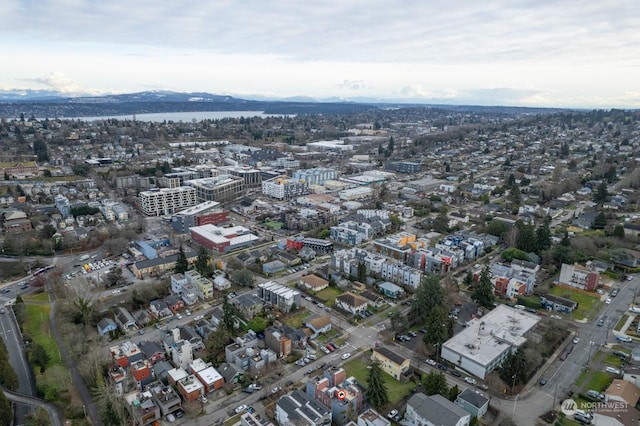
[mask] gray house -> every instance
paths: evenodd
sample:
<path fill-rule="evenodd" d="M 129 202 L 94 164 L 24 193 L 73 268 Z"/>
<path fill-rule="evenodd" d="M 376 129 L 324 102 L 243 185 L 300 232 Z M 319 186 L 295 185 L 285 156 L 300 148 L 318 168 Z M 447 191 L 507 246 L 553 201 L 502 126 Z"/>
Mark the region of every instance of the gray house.
<path fill-rule="evenodd" d="M 541 295 L 540 303 L 542 308 L 552 311 L 556 311 L 566 313 L 568 314 L 578 307 L 578 303 L 572 300 L 558 296 L 553 295 L 549 294 Z"/>
<path fill-rule="evenodd" d="M 115 331 L 118 327 L 115 322 L 115 321 L 110 318 L 106 317 L 108 318 L 103 318 L 97 325 L 97 329 L 99 334 L 102 336 L 107 334 L 112 331 Z"/>
<path fill-rule="evenodd" d="M 132 315 L 126 308 L 122 307 L 116 307 L 114 310 L 115 321 L 121 330 L 125 333 L 133 329 L 137 328 L 135 319 Z"/>
<path fill-rule="evenodd" d="M 487 412 L 489 405 L 489 399 L 480 393 L 469 388 L 467 388 L 456 397 L 455 404 L 459 406 L 471 414 L 472 417 L 480 418 Z"/>

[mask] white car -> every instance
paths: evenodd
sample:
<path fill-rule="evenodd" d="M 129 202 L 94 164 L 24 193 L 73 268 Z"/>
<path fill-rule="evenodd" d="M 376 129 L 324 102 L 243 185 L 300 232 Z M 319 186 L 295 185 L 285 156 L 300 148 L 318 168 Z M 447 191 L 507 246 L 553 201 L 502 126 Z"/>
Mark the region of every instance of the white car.
<path fill-rule="evenodd" d="M 610 304 L 612 300 L 612 299 L 609 298 L 605 300 L 605 304 Z"/>
<path fill-rule="evenodd" d="M 580 338 L 579 337 L 575 337 L 573 340 L 573 343 L 576 344 L 580 342 Z"/>
<path fill-rule="evenodd" d="M 396 416 L 398 414 L 398 410 L 394 409 L 393 410 L 389 412 L 388 417 L 388 418 L 392 418 Z"/>
<path fill-rule="evenodd" d="M 351 355 L 351 354 L 347 352 L 348 353 L 345 353 L 340 357 L 344 360 L 349 359 Z"/>
<path fill-rule="evenodd" d="M 244 404 L 239 406 L 235 409 L 235 413 L 238 414 L 242 413 L 243 412 L 248 408 L 246 404 L 245 406 Z"/>
<path fill-rule="evenodd" d="M 476 380 L 468 376 L 466 377 L 465 377 L 464 381 L 470 384 L 475 385 L 477 383 Z"/>
<path fill-rule="evenodd" d="M 617 369 L 612 367 L 606 367 L 606 372 L 614 374 L 620 374 L 620 370 Z"/>
<path fill-rule="evenodd" d="M 431 359 L 427 359 L 426 362 L 428 365 L 435 366 L 436 364 L 436 362 L 435 361 Z"/>
<path fill-rule="evenodd" d="M 632 342 L 632 338 L 626 335 L 620 335 L 616 337 L 617 340 L 623 342 Z"/>
<path fill-rule="evenodd" d="M 551 318 L 559 320 L 562 319 L 560 316 L 556 315 L 551 315 Z"/>

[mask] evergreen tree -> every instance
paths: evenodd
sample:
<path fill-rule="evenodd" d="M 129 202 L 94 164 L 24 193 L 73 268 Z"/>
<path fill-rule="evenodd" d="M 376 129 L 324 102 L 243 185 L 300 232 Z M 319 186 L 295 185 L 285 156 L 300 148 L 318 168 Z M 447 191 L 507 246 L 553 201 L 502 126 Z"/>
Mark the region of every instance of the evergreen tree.
<path fill-rule="evenodd" d="M 522 220 L 518 220 L 515 225 L 517 227 L 518 233 L 515 247 L 527 253 L 535 252 L 537 247 L 536 240 L 535 229 L 533 225 L 525 224 Z"/>
<path fill-rule="evenodd" d="M 427 331 L 423 336 L 423 340 L 427 345 L 440 345 L 451 337 L 453 336 L 453 320 L 447 316 L 447 313 L 443 306 L 439 305 L 432 308 L 429 312 L 425 327 Z"/>
<path fill-rule="evenodd" d="M 526 356 L 525 349 L 526 345 L 521 345 L 515 352 L 508 355 L 503 362 L 499 372 L 499 376 L 504 382 L 510 386 L 514 384 L 516 385 L 527 382 L 527 366 L 528 362 Z"/>
<path fill-rule="evenodd" d="M 203 276 L 207 276 L 211 274 L 211 270 L 210 263 L 211 258 L 210 253 L 208 249 L 202 246 L 198 249 L 198 254 L 195 265 L 195 269 Z"/>
<path fill-rule="evenodd" d="M 370 366 L 367 381 L 368 386 L 365 393 L 368 401 L 374 408 L 379 409 L 388 403 L 389 400 L 386 385 L 385 386 L 383 371 L 378 361 L 376 359 Z"/>
<path fill-rule="evenodd" d="M 487 308 L 492 309 L 495 301 L 494 287 L 491 281 L 490 273 L 490 269 L 488 264 L 486 264 L 483 269 L 473 294 L 472 299 L 478 303 L 478 304 Z"/>
<path fill-rule="evenodd" d="M 366 266 L 364 262 L 360 262 L 357 267 L 357 280 L 362 283 L 366 283 L 367 277 L 367 271 Z"/>
<path fill-rule="evenodd" d="M 536 230 L 536 238 L 537 254 L 549 248 L 552 242 L 551 233 L 549 226 L 550 222 L 550 218 L 548 215 L 543 222 Z"/>
<path fill-rule="evenodd" d="M 608 191 L 606 182 L 601 182 L 597 187 L 593 197 L 594 202 L 600 205 L 602 205 L 606 200 L 608 196 Z"/>
<path fill-rule="evenodd" d="M 473 273 L 469 270 L 465 276 L 463 282 L 465 285 L 465 286 L 469 287 L 473 285 L 474 281 Z"/>
<path fill-rule="evenodd" d="M 186 272 L 189 268 L 188 262 L 182 246 L 180 246 L 178 255 L 174 271 L 177 274 Z"/>
<path fill-rule="evenodd" d="M 613 233 L 612 235 L 617 238 L 622 239 L 624 239 L 625 235 L 624 230 L 624 226 L 619 224 L 614 227 Z"/>
<path fill-rule="evenodd" d="M 457 385 L 457 384 L 450 388 L 448 398 L 452 402 L 456 400 L 457 397 L 461 392 Z"/>
<path fill-rule="evenodd" d="M 0 392 L 0 426 L 9 426 L 13 424 L 13 413 L 11 404 L 4 394 L 4 392 Z"/>
<path fill-rule="evenodd" d="M 448 388 L 446 378 L 441 371 L 432 370 L 424 376 L 422 382 L 424 390 L 424 393 L 430 396 L 431 395 L 439 394 L 444 396 L 448 396 Z"/>
<path fill-rule="evenodd" d="M 437 275 L 429 274 L 423 278 L 422 284 L 418 288 L 414 299 L 412 302 L 408 317 L 410 323 L 415 324 L 424 324 L 427 318 L 427 316 L 433 307 L 442 305 L 444 298 L 443 290 Z"/>
<path fill-rule="evenodd" d="M 594 229 L 603 229 L 606 227 L 607 223 L 607 219 L 604 213 L 604 212 L 601 211 L 594 219 L 592 227 Z"/>

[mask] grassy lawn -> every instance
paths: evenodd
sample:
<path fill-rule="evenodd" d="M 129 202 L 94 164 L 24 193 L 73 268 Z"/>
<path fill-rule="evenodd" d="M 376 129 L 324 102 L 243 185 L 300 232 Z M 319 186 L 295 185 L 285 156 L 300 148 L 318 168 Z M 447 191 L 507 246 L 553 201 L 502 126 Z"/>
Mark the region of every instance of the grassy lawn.
<path fill-rule="evenodd" d="M 288 316 L 283 322 L 288 325 L 292 327 L 299 328 L 302 324 L 303 320 L 309 316 L 310 314 L 306 309 L 302 309 L 293 315 Z"/>
<path fill-rule="evenodd" d="M 629 316 L 628 314 L 624 314 L 620 319 L 614 328 L 615 331 L 620 331 L 627 320 L 628 320 Z"/>
<path fill-rule="evenodd" d="M 384 377 L 390 404 L 395 405 L 412 392 L 416 385 L 412 382 L 401 382 L 394 379 L 388 374 L 384 373 Z M 354 376 L 358 382 L 366 388 L 367 383 L 368 371 L 367 366 L 370 364 L 361 358 L 354 358 L 346 364 L 344 366 L 347 376 Z M 368 354 L 363 356 L 368 356 Z"/>
<path fill-rule="evenodd" d="M 588 380 L 583 388 L 587 391 L 593 389 L 599 391 L 604 391 L 613 380 L 613 376 L 611 374 L 601 371 L 591 371 Z"/>
<path fill-rule="evenodd" d="M 603 362 L 608 366 L 613 366 L 611 367 L 619 368 L 622 363 L 622 361 L 618 356 L 611 354 L 607 354 Z"/>
<path fill-rule="evenodd" d="M 577 302 L 578 306 L 571 314 L 572 317 L 576 319 L 581 320 L 595 314 L 594 306 L 600 302 L 599 298 L 581 292 L 575 291 L 558 286 L 554 286 L 550 291 L 551 294 L 569 299 Z"/>
<path fill-rule="evenodd" d="M 50 305 L 32 305 L 28 304 L 25 306 L 28 319 L 23 326 L 23 333 L 29 335 L 33 341 L 41 345 L 46 351 L 50 358 L 47 367 L 62 363 L 57 345 L 54 338 L 51 335 L 48 319 L 49 319 Z"/>
<path fill-rule="evenodd" d="M 37 294 L 32 294 L 24 295 L 23 298 L 24 301 L 27 302 L 31 301 L 36 302 L 48 303 L 50 302 L 48 293 L 44 292 Z"/>
<path fill-rule="evenodd" d="M 333 306 L 335 302 L 336 297 L 343 293 L 343 291 L 337 288 L 333 287 L 328 287 L 316 293 L 315 296 L 320 300 L 327 306 Z"/>

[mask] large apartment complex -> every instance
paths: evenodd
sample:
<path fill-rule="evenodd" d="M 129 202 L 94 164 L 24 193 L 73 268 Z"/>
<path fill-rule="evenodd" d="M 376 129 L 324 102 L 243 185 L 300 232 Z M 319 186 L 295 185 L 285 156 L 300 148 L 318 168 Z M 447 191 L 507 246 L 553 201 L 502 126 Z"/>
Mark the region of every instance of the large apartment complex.
<path fill-rule="evenodd" d="M 189 187 L 177 187 L 173 188 L 165 188 L 155 189 L 147 191 L 143 191 L 139 193 L 137 202 L 139 210 L 146 216 L 158 216 L 169 215 L 195 205 L 197 203 L 196 198 L 196 189 Z"/>

